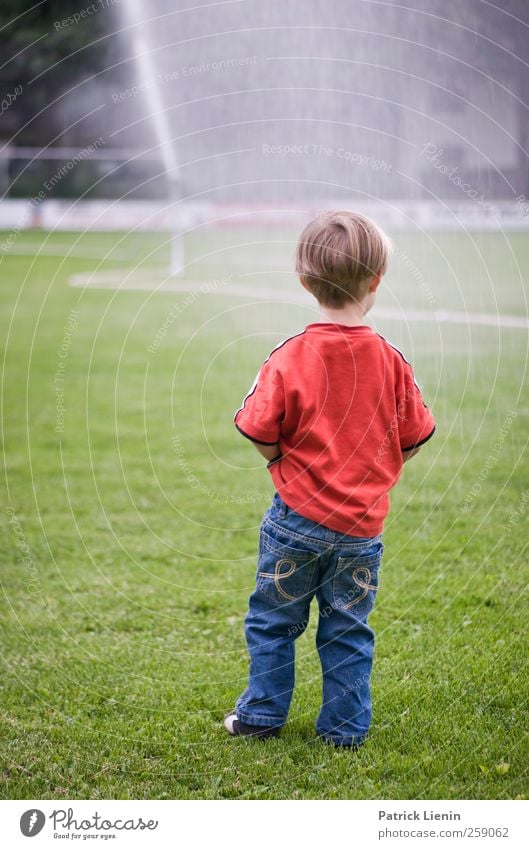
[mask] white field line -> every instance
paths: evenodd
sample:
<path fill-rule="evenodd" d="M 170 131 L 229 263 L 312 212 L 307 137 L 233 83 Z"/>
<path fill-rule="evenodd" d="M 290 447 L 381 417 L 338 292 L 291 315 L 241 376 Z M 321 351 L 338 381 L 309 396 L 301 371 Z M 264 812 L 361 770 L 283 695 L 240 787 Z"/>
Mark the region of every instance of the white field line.
<path fill-rule="evenodd" d="M 208 283 L 202 282 L 178 280 L 172 277 L 160 276 L 159 270 L 141 273 L 123 270 L 94 273 L 80 273 L 72 275 L 69 280 L 69 286 L 84 288 L 110 289 L 128 291 L 189 292 L 240 297 L 248 300 L 255 299 L 296 304 L 311 305 L 314 299 L 304 292 L 290 293 L 278 289 L 232 284 L 218 285 L 207 292 Z M 434 310 L 400 309 L 388 307 L 374 307 L 373 318 L 394 319 L 404 322 L 450 323 L 455 324 L 529 329 L 529 316 L 521 316 L 446 310 Z"/>

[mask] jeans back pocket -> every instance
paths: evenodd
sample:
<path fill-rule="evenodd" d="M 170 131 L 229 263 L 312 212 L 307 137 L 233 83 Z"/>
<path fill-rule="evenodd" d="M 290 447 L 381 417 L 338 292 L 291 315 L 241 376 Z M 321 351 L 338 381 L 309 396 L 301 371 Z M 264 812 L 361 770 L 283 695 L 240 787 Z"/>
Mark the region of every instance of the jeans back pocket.
<path fill-rule="evenodd" d="M 277 604 L 294 603 L 304 598 L 311 597 L 316 588 L 319 555 L 314 552 L 288 545 L 275 539 L 263 530 L 261 530 L 260 538 L 257 577 L 257 589 Z"/>
<path fill-rule="evenodd" d="M 354 556 L 339 556 L 333 582 L 333 601 L 337 608 L 349 611 L 355 615 L 363 617 L 370 613 L 373 608 L 379 584 L 379 573 L 383 549 L 383 544 L 379 542 L 380 551 L 373 553 L 372 549 L 369 554 L 361 554 Z"/>

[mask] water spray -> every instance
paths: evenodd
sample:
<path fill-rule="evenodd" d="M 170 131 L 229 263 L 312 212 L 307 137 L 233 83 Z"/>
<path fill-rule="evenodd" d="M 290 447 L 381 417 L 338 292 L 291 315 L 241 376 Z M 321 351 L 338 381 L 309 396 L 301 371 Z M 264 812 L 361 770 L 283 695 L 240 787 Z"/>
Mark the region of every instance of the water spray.
<path fill-rule="evenodd" d="M 155 132 L 159 145 L 162 160 L 168 180 L 168 193 L 171 201 L 176 202 L 180 197 L 180 176 L 178 163 L 159 87 L 159 77 L 155 69 L 148 40 L 146 22 L 142 14 L 142 6 L 140 0 L 124 0 L 121 7 L 131 41 L 132 53 L 136 63 L 140 82 L 153 84 L 149 87 L 149 100 L 148 113 L 153 122 Z M 182 273 L 185 268 L 183 238 L 181 233 L 173 233 L 171 240 L 170 274 L 174 276 Z"/>

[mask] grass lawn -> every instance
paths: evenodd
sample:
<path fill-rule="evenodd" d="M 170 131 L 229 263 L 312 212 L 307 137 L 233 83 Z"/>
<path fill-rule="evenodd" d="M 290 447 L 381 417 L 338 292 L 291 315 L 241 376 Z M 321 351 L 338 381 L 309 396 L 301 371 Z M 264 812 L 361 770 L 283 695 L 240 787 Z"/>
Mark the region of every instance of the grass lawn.
<path fill-rule="evenodd" d="M 527 798 L 529 794 L 527 627 L 529 508 L 527 330 L 377 319 L 376 308 L 370 322 L 411 357 L 438 426 L 437 436 L 404 471 L 386 527 L 382 586 L 371 622 L 378 636 L 373 680 L 374 722 L 368 744 L 357 754 L 330 749 L 315 738 L 314 725 L 320 694 L 320 676 L 314 644 L 314 621 L 298 643 L 297 686 L 289 723 L 280 739 L 264 742 L 228 739 L 220 720 L 244 686 L 247 664 L 242 623 L 254 577 L 258 527 L 273 490 L 261 457 L 234 430 L 231 419 L 269 349 L 317 316 L 311 304 L 279 304 L 252 298 L 252 286 L 299 292 L 288 270 L 295 234 L 229 230 L 196 233 L 188 238 L 189 277 L 200 282 L 232 274 L 232 282 L 248 287 L 248 296 L 70 288 L 70 275 L 100 269 L 163 267 L 169 252 L 161 235 L 21 233 L 0 264 L 2 338 L 6 339 L 1 411 L 5 466 L 2 501 L 2 649 L 0 775 L 2 798 L 247 798 L 433 798 Z M 378 303 L 385 307 L 527 314 L 528 236 L 491 234 L 396 235 L 396 254 Z"/>

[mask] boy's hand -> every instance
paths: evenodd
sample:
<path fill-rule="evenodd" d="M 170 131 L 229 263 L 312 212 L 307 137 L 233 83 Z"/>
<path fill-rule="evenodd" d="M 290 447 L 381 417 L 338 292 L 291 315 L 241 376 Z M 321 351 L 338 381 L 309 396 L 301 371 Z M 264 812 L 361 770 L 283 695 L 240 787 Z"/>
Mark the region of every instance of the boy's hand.
<path fill-rule="evenodd" d="M 422 446 L 418 446 L 418 447 L 410 449 L 410 450 L 402 452 L 403 463 L 407 462 L 410 459 L 416 455 L 420 451 Z"/>

